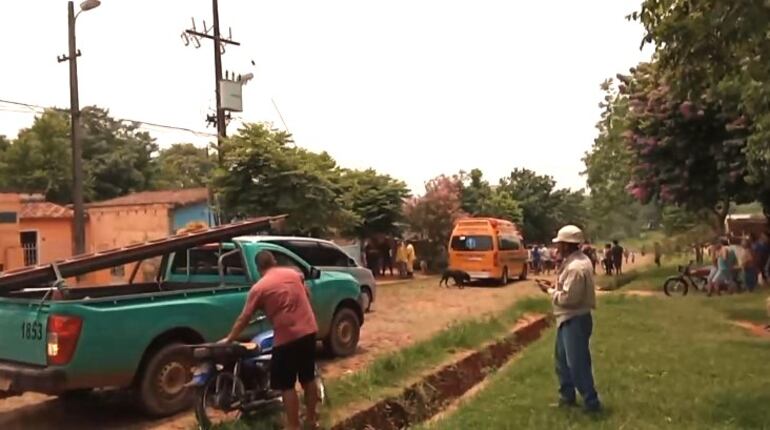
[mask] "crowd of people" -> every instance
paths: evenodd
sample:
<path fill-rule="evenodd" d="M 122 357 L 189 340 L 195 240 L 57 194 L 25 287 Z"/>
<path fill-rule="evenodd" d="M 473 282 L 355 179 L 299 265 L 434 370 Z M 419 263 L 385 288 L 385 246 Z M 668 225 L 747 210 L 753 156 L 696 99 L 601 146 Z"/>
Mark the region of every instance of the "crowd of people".
<path fill-rule="evenodd" d="M 621 246 L 618 240 L 613 240 L 612 243 L 606 243 L 601 253 L 601 260 L 605 275 L 621 275 L 623 272 L 623 266 L 626 265 L 635 263 L 637 253 Z"/>
<path fill-rule="evenodd" d="M 553 247 L 547 247 L 543 244 L 533 244 L 528 249 L 528 263 L 530 272 L 536 274 L 545 274 L 547 275 L 553 272 L 556 272 L 560 264 L 560 256 L 557 248 Z"/>
<path fill-rule="evenodd" d="M 394 268 L 399 278 L 408 278 L 413 277 L 416 255 L 414 245 L 409 241 L 391 238 L 382 238 L 378 240 L 371 239 L 367 241 L 364 247 L 365 266 L 370 269 L 375 276 L 385 276 L 389 273 L 390 276 L 394 276 Z"/>
<path fill-rule="evenodd" d="M 624 264 L 634 263 L 636 259 L 636 252 L 623 248 L 616 239 L 612 242 L 605 245 L 603 249 L 598 250 L 589 242 L 582 244 L 581 250 L 590 260 L 594 274 L 596 273 L 596 268 L 600 263 L 606 275 L 620 275 Z M 558 272 L 562 260 L 557 248 L 538 244 L 528 247 L 528 259 L 530 271 L 535 274 L 549 274 Z"/>
<path fill-rule="evenodd" d="M 710 272 L 708 276 L 708 296 L 715 294 L 719 295 L 724 291 L 731 293 L 746 291 L 751 292 L 758 288 L 760 279 L 764 285 L 768 283 L 770 272 L 770 240 L 767 233 L 763 233 L 758 237 L 752 234 L 740 239 L 724 237 L 716 240 L 708 246 L 705 253 L 709 257 L 710 267 Z"/>

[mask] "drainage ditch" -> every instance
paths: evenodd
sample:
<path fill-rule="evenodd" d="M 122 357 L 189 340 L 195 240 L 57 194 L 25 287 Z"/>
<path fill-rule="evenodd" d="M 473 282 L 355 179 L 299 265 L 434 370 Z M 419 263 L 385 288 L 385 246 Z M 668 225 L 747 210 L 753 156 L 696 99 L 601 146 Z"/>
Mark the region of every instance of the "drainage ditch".
<path fill-rule="evenodd" d="M 473 387 L 482 381 L 492 372 L 501 367 L 528 344 L 538 339 L 550 323 L 547 316 L 539 316 L 515 330 L 505 338 L 487 346 L 458 361 L 440 369 L 407 388 L 398 396 L 385 399 L 337 423 L 331 430 L 400 430 L 427 420 L 443 410 Z"/>

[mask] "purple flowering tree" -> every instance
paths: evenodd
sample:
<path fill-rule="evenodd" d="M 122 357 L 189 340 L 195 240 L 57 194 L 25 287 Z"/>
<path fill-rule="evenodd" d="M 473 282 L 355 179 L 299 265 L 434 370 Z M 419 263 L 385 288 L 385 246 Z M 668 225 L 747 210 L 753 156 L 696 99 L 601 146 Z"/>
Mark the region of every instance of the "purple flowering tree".
<path fill-rule="evenodd" d="M 620 92 L 628 102 L 627 129 L 623 135 L 634 161 L 627 191 L 643 204 L 655 199 L 664 204 L 681 206 L 692 212 L 710 211 L 715 226 L 721 231 L 731 203 L 741 203 L 754 200 L 753 187 L 747 184 L 748 168 L 745 152 L 747 141 L 747 120 L 738 112 L 729 112 L 718 103 L 683 99 L 675 95 L 654 63 L 642 63 L 627 75 L 618 75 Z"/>

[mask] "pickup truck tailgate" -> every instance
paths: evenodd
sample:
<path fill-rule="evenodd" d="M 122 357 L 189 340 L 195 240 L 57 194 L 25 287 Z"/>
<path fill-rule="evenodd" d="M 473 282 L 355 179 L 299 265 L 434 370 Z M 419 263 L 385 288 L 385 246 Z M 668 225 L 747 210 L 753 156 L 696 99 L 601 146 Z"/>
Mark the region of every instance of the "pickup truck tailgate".
<path fill-rule="evenodd" d="M 0 300 L 0 360 L 36 365 L 47 365 L 46 347 L 47 343 L 47 329 L 48 307 L 44 305 L 41 309 L 38 303 L 22 303 Z"/>

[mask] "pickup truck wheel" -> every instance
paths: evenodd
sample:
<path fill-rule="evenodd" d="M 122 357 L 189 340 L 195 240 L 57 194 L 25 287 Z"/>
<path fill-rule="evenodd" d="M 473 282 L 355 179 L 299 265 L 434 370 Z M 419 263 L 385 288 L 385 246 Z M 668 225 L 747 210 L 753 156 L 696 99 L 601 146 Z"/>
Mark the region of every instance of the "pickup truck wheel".
<path fill-rule="evenodd" d="M 139 387 L 139 398 L 142 408 L 151 416 L 168 416 L 188 408 L 192 405 L 194 397 L 194 391 L 185 386 L 190 379 L 193 360 L 189 349 L 180 343 L 172 343 L 157 350 L 148 361 L 140 380 Z"/>
<path fill-rule="evenodd" d="M 341 308 L 334 315 L 329 336 L 324 341 L 324 346 L 328 353 L 338 357 L 346 357 L 354 354 L 359 340 L 360 332 L 360 322 L 356 312 L 349 308 Z"/>
<path fill-rule="evenodd" d="M 85 389 L 78 389 L 66 391 L 61 393 L 57 396 L 61 401 L 68 402 L 79 402 L 87 400 L 91 395 L 94 389 L 87 388 Z"/>
<path fill-rule="evenodd" d="M 363 287 L 361 290 L 360 301 L 361 307 L 364 312 L 369 312 L 371 307 L 372 299 L 372 295 L 371 290 L 367 287 Z"/>

